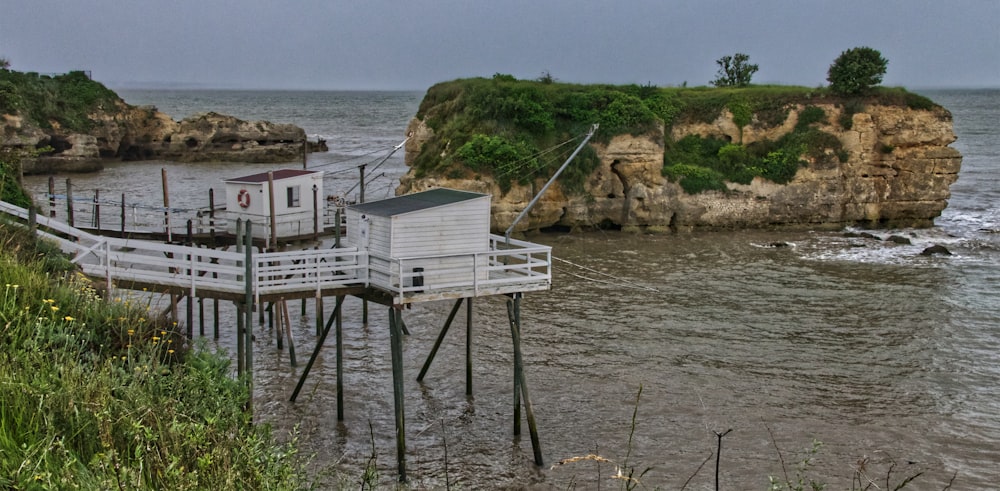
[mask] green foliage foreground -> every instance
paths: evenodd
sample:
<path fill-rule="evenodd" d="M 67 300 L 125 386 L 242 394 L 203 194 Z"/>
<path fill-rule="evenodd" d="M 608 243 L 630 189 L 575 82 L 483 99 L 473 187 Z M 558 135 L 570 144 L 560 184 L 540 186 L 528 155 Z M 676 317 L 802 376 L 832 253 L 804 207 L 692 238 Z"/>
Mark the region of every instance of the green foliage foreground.
<path fill-rule="evenodd" d="M 252 426 L 243 406 L 248 396 L 245 384 L 232 378 L 227 361 L 203 349 L 189 349 L 175 327 L 150 318 L 147 306 L 132 297 L 102 299 L 87 279 L 68 271 L 70 266 L 53 247 L 37 242 L 19 227 L 0 223 L 0 349 L 0 489 L 299 489 L 307 481 L 293 444 L 277 444 L 265 425 Z"/>

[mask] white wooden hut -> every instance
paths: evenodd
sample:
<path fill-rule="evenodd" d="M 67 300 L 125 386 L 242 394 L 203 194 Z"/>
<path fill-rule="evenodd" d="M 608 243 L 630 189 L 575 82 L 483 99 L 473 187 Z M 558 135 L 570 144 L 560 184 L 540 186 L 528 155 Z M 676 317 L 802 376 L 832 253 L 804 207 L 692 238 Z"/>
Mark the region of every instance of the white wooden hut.
<path fill-rule="evenodd" d="M 273 194 L 274 229 L 278 239 L 314 234 L 316 225 L 322 233 L 322 207 L 318 201 L 323 195 L 323 171 L 282 169 L 225 180 L 227 233 L 235 233 L 236 219 L 254 221 L 253 234 L 257 238 L 272 239 L 271 228 L 272 208 L 271 198 Z"/>
<path fill-rule="evenodd" d="M 369 281 L 371 285 L 389 290 L 419 293 L 424 290 L 459 289 L 471 289 L 476 281 L 488 278 L 489 253 L 491 248 L 490 221 L 491 195 L 442 188 L 350 206 L 346 210 L 346 245 L 369 253 Z"/>

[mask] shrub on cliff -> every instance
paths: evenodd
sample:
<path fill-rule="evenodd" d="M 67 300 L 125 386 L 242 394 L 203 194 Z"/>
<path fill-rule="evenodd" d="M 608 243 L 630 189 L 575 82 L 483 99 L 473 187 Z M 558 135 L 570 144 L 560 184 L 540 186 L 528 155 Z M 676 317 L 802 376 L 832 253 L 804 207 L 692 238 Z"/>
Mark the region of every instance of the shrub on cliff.
<path fill-rule="evenodd" d="M 75 71 L 60 75 L 52 76 L 6 70 L 0 70 L 0 113 L 21 115 L 33 124 L 41 128 L 48 129 L 55 123 L 70 131 L 87 132 L 93 124 L 88 115 L 98 109 L 111 110 L 120 99 L 115 93 L 101 84 L 90 79 L 84 72 Z"/>
<path fill-rule="evenodd" d="M 829 68 L 827 79 L 830 83 L 831 90 L 839 94 L 848 95 L 855 95 L 868 93 L 874 87 L 880 84 L 886 71 L 888 62 L 877 50 L 867 47 L 858 47 L 842 52 Z"/>

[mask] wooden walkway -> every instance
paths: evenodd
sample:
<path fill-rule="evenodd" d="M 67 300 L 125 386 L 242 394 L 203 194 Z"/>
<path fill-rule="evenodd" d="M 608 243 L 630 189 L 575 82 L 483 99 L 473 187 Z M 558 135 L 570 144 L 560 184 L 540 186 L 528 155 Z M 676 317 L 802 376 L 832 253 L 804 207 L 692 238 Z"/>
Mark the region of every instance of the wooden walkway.
<path fill-rule="evenodd" d="M 388 295 L 388 303 L 399 305 L 418 302 L 548 290 L 551 285 L 551 247 L 491 235 L 489 252 L 455 255 L 449 270 L 426 270 L 414 272 L 413 264 L 424 265 L 429 257 L 395 258 L 371 257 L 367 252 L 345 247 L 261 252 L 257 250 L 239 251 L 229 247 L 219 249 L 98 235 L 43 216 L 35 216 L 36 234 L 58 244 L 87 275 L 119 288 L 160 292 L 238 301 L 244 298 L 249 287 L 255 302 L 369 293 Z M 29 226 L 29 211 L 1 201 L 0 211 Z M 470 273 L 455 281 L 455 268 Z M 449 277 L 450 282 L 434 284 L 433 277 Z"/>

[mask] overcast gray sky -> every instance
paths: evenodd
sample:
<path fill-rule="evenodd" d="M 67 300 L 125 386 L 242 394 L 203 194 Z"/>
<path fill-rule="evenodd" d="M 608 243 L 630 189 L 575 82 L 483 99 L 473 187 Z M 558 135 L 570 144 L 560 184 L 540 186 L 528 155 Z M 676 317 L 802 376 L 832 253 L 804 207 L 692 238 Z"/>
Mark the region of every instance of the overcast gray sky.
<path fill-rule="evenodd" d="M 760 68 L 753 82 L 824 86 L 827 68 L 842 51 L 859 45 L 878 49 L 889 62 L 884 84 L 911 87 L 1000 87 L 1000 0 L 691 0 L 488 0 L 290 0 L 0 0 L 0 56 L 8 59 L 15 70 L 54 73 L 77 69 L 90 70 L 94 78 L 112 87 L 178 84 L 191 87 L 277 89 L 424 89 L 439 81 L 504 73 L 531 80 L 546 72 L 564 82 L 706 86 L 718 69 L 714 61 L 724 55 L 745 52 Z"/>

